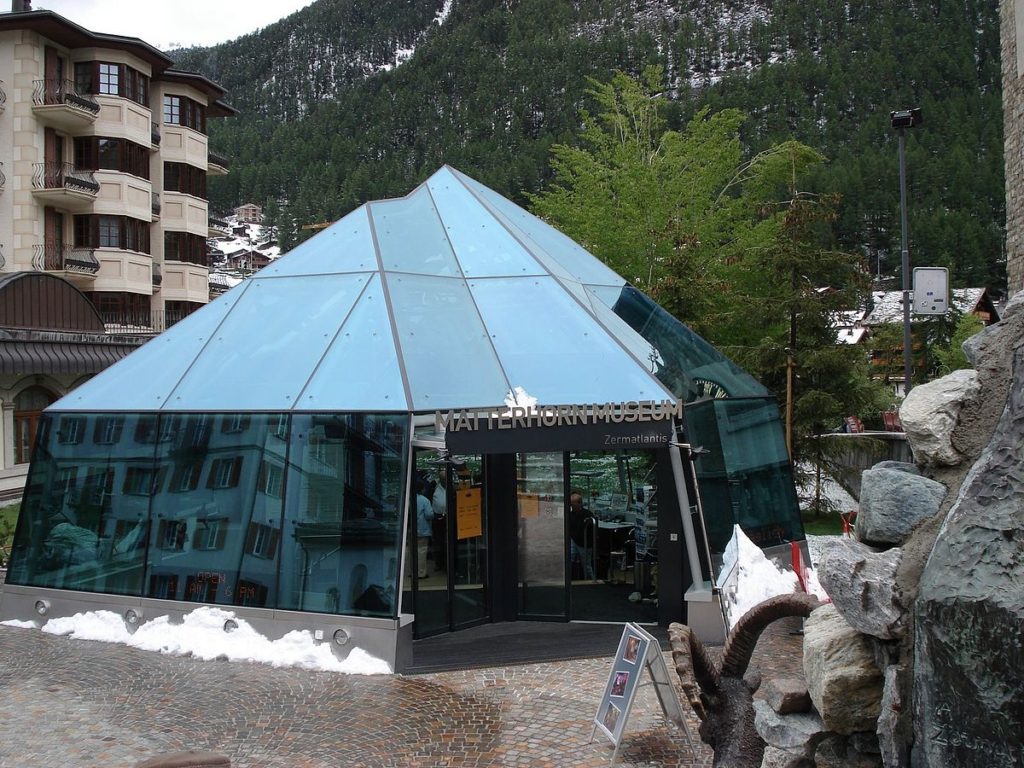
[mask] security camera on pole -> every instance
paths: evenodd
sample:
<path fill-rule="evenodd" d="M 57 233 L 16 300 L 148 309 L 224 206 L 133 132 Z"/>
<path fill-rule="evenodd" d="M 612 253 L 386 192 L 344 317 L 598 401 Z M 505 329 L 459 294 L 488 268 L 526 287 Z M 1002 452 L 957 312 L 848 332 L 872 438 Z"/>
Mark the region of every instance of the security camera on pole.
<path fill-rule="evenodd" d="M 914 127 L 921 124 L 922 116 L 920 107 L 907 110 L 890 111 L 891 126 L 898 131 L 900 195 L 901 227 L 901 253 L 902 277 L 904 385 L 904 397 L 908 394 L 911 388 L 912 371 L 910 281 L 909 257 L 907 235 L 905 148 L 905 129 Z"/>

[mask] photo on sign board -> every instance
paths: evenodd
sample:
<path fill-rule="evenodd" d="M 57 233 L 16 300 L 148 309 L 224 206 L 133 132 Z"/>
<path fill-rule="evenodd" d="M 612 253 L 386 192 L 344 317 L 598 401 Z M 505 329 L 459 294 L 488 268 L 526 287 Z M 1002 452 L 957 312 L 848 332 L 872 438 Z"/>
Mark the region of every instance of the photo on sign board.
<path fill-rule="evenodd" d="M 629 672 L 616 672 L 614 678 L 611 693 L 612 696 L 620 697 L 624 695 L 625 689 L 629 679 Z"/>
<path fill-rule="evenodd" d="M 624 656 L 624 660 L 630 663 L 635 663 L 636 661 L 641 641 L 639 637 L 631 635 L 627 640 Z"/>
<path fill-rule="evenodd" d="M 604 726 L 610 733 L 614 731 L 621 710 L 613 704 L 609 702 L 602 721 Z"/>

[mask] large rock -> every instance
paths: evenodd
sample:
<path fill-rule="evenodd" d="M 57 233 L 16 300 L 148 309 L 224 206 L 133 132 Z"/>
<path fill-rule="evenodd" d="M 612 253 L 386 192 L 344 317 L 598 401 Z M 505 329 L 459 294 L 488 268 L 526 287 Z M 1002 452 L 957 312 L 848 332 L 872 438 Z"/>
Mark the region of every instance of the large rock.
<path fill-rule="evenodd" d="M 816 768 L 882 768 L 882 762 L 878 754 L 865 754 L 858 751 L 850 739 L 835 734 L 820 743 L 814 756 Z"/>
<path fill-rule="evenodd" d="M 805 753 L 808 757 L 812 756 L 816 745 L 826 734 L 821 718 L 814 712 L 779 716 L 766 700 L 756 699 L 753 703 L 755 714 L 755 727 L 760 737 L 769 745 L 781 749 Z"/>
<path fill-rule="evenodd" d="M 948 491 L 943 484 L 917 474 L 895 469 L 878 467 L 863 471 L 861 486 L 860 507 L 857 517 L 855 532 L 860 541 L 873 544 L 902 544 L 919 523 L 934 516 L 938 511 Z"/>
<path fill-rule="evenodd" d="M 892 469 L 907 472 L 916 475 L 920 475 L 921 473 L 918 467 L 913 463 L 894 460 L 884 460 L 875 464 L 871 469 Z"/>
<path fill-rule="evenodd" d="M 819 579 L 841 615 L 846 622 L 858 631 L 885 640 L 899 639 L 905 635 L 908 622 L 909 606 L 904 605 L 897 587 L 896 576 L 903 550 L 895 548 L 880 553 L 857 541 L 841 537 L 825 550 L 819 570 Z"/>
<path fill-rule="evenodd" d="M 884 675 L 883 695 L 876 733 L 880 753 L 886 768 L 909 768 L 909 754 L 906 746 L 909 742 L 909 719 L 910 709 L 903 699 L 903 687 L 906 676 L 906 669 L 902 666 L 893 665 L 886 668 Z"/>
<path fill-rule="evenodd" d="M 977 372 L 965 369 L 956 371 L 944 377 L 913 388 L 900 406 L 900 418 L 917 463 L 921 465 L 939 465 L 950 466 L 960 464 L 964 458 L 953 446 L 952 437 L 963 404 L 976 396 L 980 388 Z"/>
<path fill-rule="evenodd" d="M 802 753 L 789 751 L 770 746 L 765 748 L 761 768 L 815 768 L 815 764 L 812 758 L 807 756 Z"/>
<path fill-rule="evenodd" d="M 1014 379 L 1005 408 L 992 439 L 966 477 L 957 500 L 947 516 L 921 577 L 915 612 L 914 681 L 914 765 L 929 768 L 982 765 L 993 768 L 1024 765 L 1024 618 L 1024 467 L 1024 347 L 1014 353 Z"/>
<path fill-rule="evenodd" d="M 759 692 L 776 713 L 783 715 L 808 712 L 811 707 L 811 703 L 806 684 L 803 680 L 792 678 L 771 678 L 761 687 Z"/>
<path fill-rule="evenodd" d="M 805 622 L 804 633 L 803 665 L 811 699 L 827 730 L 846 735 L 860 731 L 874 731 L 880 708 L 883 680 L 882 675 L 875 663 L 871 640 L 851 627 L 842 617 L 834 605 L 828 604 L 815 610 Z"/>

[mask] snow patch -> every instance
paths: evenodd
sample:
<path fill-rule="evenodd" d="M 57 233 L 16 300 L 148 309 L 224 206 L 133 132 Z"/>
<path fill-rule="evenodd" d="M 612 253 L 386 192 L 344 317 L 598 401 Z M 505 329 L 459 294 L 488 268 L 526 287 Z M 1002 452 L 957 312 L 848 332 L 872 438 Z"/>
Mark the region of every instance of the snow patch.
<path fill-rule="evenodd" d="M 134 633 L 130 632 L 120 614 L 104 610 L 76 614 L 72 616 L 52 619 L 41 628 L 43 632 L 78 639 L 121 644 L 140 649 L 174 655 L 184 655 L 203 660 L 225 659 L 231 661 L 245 661 L 268 664 L 275 667 L 288 667 L 366 675 L 391 673 L 390 665 L 359 648 L 353 648 L 345 660 L 336 659 L 328 642 L 316 642 L 309 630 L 294 630 L 277 640 L 268 639 L 231 611 L 205 605 L 187 614 L 180 624 L 172 623 L 167 615 L 160 616 L 142 624 Z M 230 632 L 225 632 L 224 625 L 229 619 L 238 626 Z M 22 622 L 17 626 L 35 626 L 29 622 Z"/>

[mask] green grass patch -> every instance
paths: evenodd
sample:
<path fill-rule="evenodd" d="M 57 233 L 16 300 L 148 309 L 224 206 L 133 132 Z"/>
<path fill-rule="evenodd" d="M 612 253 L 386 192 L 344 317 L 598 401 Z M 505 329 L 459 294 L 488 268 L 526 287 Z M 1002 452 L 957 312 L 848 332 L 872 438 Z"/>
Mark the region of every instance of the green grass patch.
<path fill-rule="evenodd" d="M 838 513 L 824 513 L 816 514 L 812 512 L 805 512 L 801 514 L 805 534 L 816 535 L 838 535 L 843 533 L 842 521 Z"/>

